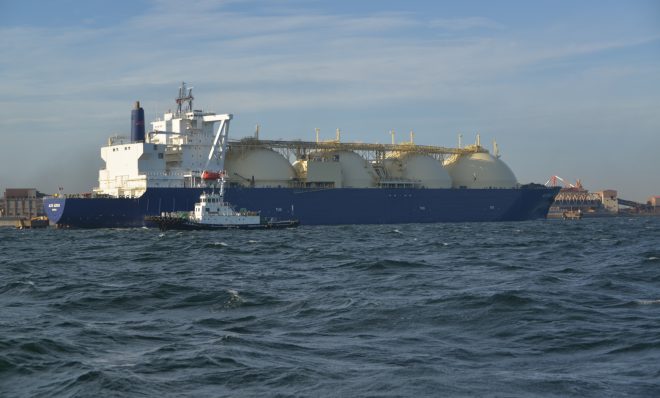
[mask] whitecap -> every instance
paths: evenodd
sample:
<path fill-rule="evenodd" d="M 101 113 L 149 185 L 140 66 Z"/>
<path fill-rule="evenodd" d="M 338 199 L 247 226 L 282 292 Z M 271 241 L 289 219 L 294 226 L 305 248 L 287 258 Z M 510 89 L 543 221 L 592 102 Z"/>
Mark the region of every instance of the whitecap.
<path fill-rule="evenodd" d="M 236 290 L 232 289 L 227 289 L 228 294 L 229 292 L 229 297 L 225 304 L 226 307 L 231 307 L 239 305 L 243 302 L 243 300 Z"/>
<path fill-rule="evenodd" d="M 642 305 L 647 305 L 660 304 L 660 299 L 655 299 L 657 300 L 637 300 L 636 303 Z"/>
<path fill-rule="evenodd" d="M 251 240 L 253 239 L 249 240 L 248 239 L 248 243 L 259 243 L 259 241 L 255 240 Z"/>

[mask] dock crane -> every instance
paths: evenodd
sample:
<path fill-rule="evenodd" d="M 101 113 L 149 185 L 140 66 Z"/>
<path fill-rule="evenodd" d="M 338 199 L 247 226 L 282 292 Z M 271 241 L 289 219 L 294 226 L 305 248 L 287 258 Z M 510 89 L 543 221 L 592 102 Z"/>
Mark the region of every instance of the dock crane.
<path fill-rule="evenodd" d="M 550 177 L 550 179 L 543 185 L 554 187 L 558 186 L 558 181 L 562 181 L 564 188 L 582 188 L 582 186 L 580 180 L 577 181 L 576 185 L 571 184 L 561 177 L 556 175 L 554 175 Z"/>

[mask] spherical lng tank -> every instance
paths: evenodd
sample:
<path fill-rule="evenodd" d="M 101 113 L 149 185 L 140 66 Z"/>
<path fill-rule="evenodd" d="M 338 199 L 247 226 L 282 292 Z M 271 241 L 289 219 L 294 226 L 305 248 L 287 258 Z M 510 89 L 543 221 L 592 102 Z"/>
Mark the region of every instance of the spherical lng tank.
<path fill-rule="evenodd" d="M 307 177 L 307 161 L 305 160 L 300 159 L 295 161 L 292 165 L 292 166 L 297 177 L 303 179 Z"/>
<path fill-rule="evenodd" d="M 401 154 L 396 154 L 386 159 L 383 163 L 384 168 L 386 169 L 390 177 L 396 179 L 400 178 L 407 180 L 418 181 L 423 187 L 430 188 L 451 188 L 452 184 L 452 180 L 448 172 L 443 167 L 439 161 L 430 156 L 418 153 L 403 153 Z"/>
<path fill-rule="evenodd" d="M 246 150 L 231 150 L 227 152 L 225 163 L 225 167 L 230 181 L 244 186 L 265 187 L 272 187 L 287 186 L 288 183 L 295 175 L 294 169 L 285 157 L 273 150 L 264 148 L 258 148 Z"/>
<path fill-rule="evenodd" d="M 339 162 L 341 170 L 342 187 L 349 188 L 363 188 L 374 187 L 376 178 L 375 173 L 372 167 L 365 159 L 355 152 L 344 150 L 337 151 L 317 152 L 310 155 L 310 161 L 317 159 L 321 159 L 325 161 L 335 161 Z"/>
<path fill-rule="evenodd" d="M 469 154 L 453 155 L 445 161 L 444 165 L 452 180 L 452 187 L 457 188 L 463 187 L 472 188 L 513 188 L 518 185 L 517 180 L 514 174 L 511 170 L 504 162 L 488 153 L 483 152 Z"/>

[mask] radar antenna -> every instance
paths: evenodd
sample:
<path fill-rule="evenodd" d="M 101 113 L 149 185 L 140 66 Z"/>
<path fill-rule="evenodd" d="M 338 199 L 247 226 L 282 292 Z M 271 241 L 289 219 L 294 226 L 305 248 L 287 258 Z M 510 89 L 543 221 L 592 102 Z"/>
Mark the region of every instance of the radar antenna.
<path fill-rule="evenodd" d="M 183 103 L 187 101 L 188 102 L 187 107 L 187 112 L 191 112 L 193 109 L 193 102 L 194 97 L 192 95 L 192 88 L 186 88 L 186 83 L 182 82 L 181 86 L 179 89 L 179 94 L 175 101 L 176 101 L 177 105 L 177 114 L 182 114 L 182 109 Z"/>

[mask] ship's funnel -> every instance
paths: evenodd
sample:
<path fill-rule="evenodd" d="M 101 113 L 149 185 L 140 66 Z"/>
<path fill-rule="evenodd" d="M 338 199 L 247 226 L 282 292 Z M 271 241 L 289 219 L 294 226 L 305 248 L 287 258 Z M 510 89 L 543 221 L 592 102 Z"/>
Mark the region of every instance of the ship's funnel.
<path fill-rule="evenodd" d="M 136 100 L 135 107 L 131 113 L 131 142 L 144 142 L 145 138 L 145 131 L 144 110 L 140 106 L 140 102 Z"/>

